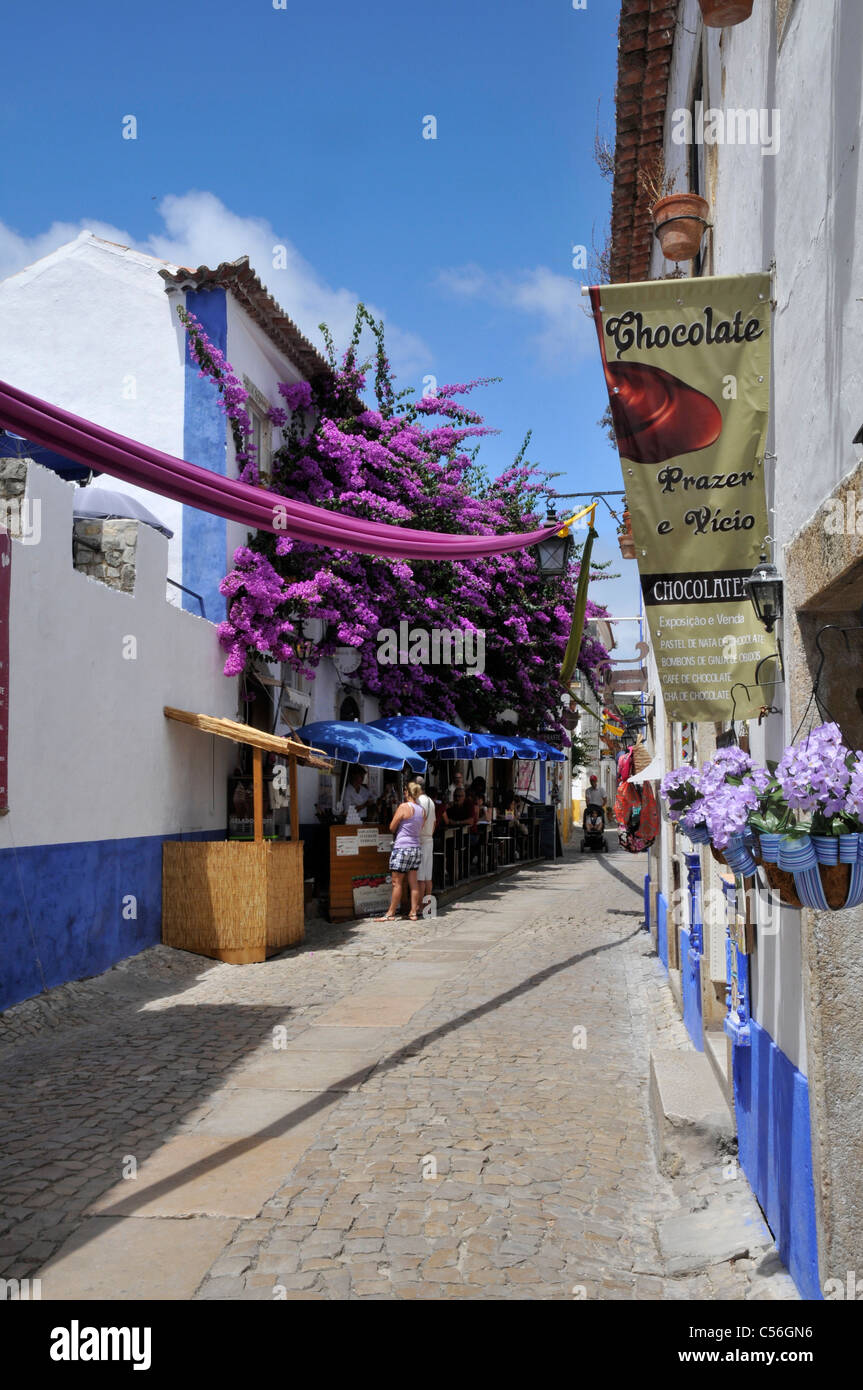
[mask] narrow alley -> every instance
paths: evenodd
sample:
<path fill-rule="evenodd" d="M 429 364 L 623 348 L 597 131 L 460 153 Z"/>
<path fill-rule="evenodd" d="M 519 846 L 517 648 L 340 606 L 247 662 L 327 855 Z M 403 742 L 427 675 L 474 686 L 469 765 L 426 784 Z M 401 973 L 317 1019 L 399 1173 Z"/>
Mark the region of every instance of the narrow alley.
<path fill-rule="evenodd" d="M 658 1166 L 649 1096 L 650 1048 L 691 1050 L 642 920 L 642 859 L 629 855 L 583 856 L 570 852 L 564 860 L 533 869 L 419 923 L 310 923 L 305 945 L 259 966 L 233 967 L 157 946 L 88 981 L 70 984 L 8 1010 L 0 1022 L 2 1129 L 9 1139 L 0 1171 L 0 1276 L 40 1279 L 42 1299 L 727 1299 L 798 1298 L 733 1155 L 705 1143 L 703 1163 L 666 1177 Z"/>

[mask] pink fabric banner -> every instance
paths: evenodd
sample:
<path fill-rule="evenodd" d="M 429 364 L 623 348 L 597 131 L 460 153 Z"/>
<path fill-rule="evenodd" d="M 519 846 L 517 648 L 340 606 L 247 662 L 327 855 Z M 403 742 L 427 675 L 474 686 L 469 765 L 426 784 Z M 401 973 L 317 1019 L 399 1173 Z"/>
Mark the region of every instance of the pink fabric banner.
<path fill-rule="evenodd" d="M 458 560 L 524 549 L 554 535 L 561 523 L 530 533 L 511 533 L 488 536 L 427 532 L 356 518 L 290 499 L 261 488 L 223 476 L 130 439 L 46 402 L 0 381 L 0 426 L 84 465 L 181 502 L 247 526 L 317 545 L 393 558 Z"/>

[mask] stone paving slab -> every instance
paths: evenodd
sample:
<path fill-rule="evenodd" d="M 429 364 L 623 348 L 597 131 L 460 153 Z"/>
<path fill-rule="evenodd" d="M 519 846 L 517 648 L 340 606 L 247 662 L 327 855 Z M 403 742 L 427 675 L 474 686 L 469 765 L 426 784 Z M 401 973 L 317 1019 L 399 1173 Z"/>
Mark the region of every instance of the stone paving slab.
<path fill-rule="evenodd" d="M 195 1128 L 195 1134 L 241 1138 L 262 1136 L 265 1142 L 284 1142 L 292 1149 L 302 1150 L 313 1140 L 320 1126 L 323 1103 L 318 1107 L 318 1097 L 324 1102 L 328 1093 L 331 1104 L 337 1095 L 320 1086 L 312 1093 L 275 1087 L 232 1086 L 213 1093 L 207 1114 L 200 1119 Z"/>
<path fill-rule="evenodd" d="M 383 1054 L 392 1044 L 393 1039 L 391 1029 L 383 1027 L 359 1027 L 348 1025 L 334 1025 L 317 1022 L 312 1026 L 306 1028 L 293 1039 L 298 1049 L 320 1052 L 333 1051 L 359 1053 L 374 1059 Z"/>
<path fill-rule="evenodd" d="M 200 1217 L 183 1222 L 179 1232 L 177 1220 L 163 1219 L 114 1218 L 95 1216 L 86 1219 L 40 1272 L 43 1300 L 190 1300 L 238 1226 L 236 1220 L 222 1217 Z"/>
<path fill-rule="evenodd" d="M 317 1021 L 321 1025 L 335 1025 L 378 1028 L 382 1027 L 397 1028 L 408 1022 L 412 1017 L 426 1002 L 427 993 L 409 995 L 404 993 L 397 996 L 390 993 L 358 993 L 340 1001 L 324 1012 Z"/>
<path fill-rule="evenodd" d="M 269 1197 L 277 1190 L 295 1160 L 308 1147 L 309 1137 L 301 1136 L 258 1141 L 202 1134 L 178 1136 L 169 1140 L 141 1165 L 136 1179 L 118 1182 L 92 1205 L 87 1215 L 162 1217 L 218 1216 L 244 1218 L 255 1217 Z"/>
<path fill-rule="evenodd" d="M 377 1056 L 370 1058 L 368 1052 L 339 1050 L 318 1051 L 292 1043 L 283 1050 L 275 1050 L 239 1069 L 231 1077 L 231 1086 L 236 1087 L 271 1088 L 291 1091 L 316 1093 L 322 1090 L 353 1090 L 364 1082 L 377 1062 Z"/>

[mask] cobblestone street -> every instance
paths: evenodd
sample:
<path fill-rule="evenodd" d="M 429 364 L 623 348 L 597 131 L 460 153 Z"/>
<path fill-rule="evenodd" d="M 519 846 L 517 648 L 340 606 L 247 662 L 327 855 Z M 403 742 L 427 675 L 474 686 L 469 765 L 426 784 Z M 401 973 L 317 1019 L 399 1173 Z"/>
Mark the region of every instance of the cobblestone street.
<path fill-rule="evenodd" d="M 642 859 L 617 854 L 581 856 L 527 870 L 420 923 L 309 923 L 306 946 L 259 966 L 234 967 L 158 947 L 91 981 L 69 985 L 12 1009 L 0 1019 L 2 1162 L 0 1177 L 0 1275 L 41 1278 L 43 1298 L 703 1299 L 796 1298 L 742 1175 L 729 1181 L 718 1152 L 696 1173 L 671 1179 L 659 1172 L 647 1098 L 650 1048 L 690 1047 L 642 921 Z M 663 1223 L 706 1209 L 721 1223 L 724 1208 L 751 1221 L 752 1241 L 734 1258 L 682 1268 L 667 1258 Z"/>

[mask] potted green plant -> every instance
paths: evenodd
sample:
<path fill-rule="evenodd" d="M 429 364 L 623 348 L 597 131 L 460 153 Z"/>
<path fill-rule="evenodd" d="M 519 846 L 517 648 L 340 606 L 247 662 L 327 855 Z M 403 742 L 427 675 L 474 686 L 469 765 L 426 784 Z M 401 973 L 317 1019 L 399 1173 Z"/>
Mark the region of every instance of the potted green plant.
<path fill-rule="evenodd" d="M 753 5 L 753 0 L 699 0 L 703 21 L 706 27 L 730 27 L 743 22 L 751 16 Z"/>
<path fill-rule="evenodd" d="M 674 192 L 676 180 L 674 175 L 666 172 L 663 154 L 658 152 L 650 164 L 639 173 L 639 183 L 650 201 L 655 230 L 664 258 L 676 262 L 692 260 L 698 253 L 705 230 L 709 225 L 710 206 L 706 199 L 697 194 L 689 192 L 680 193 Z"/>

